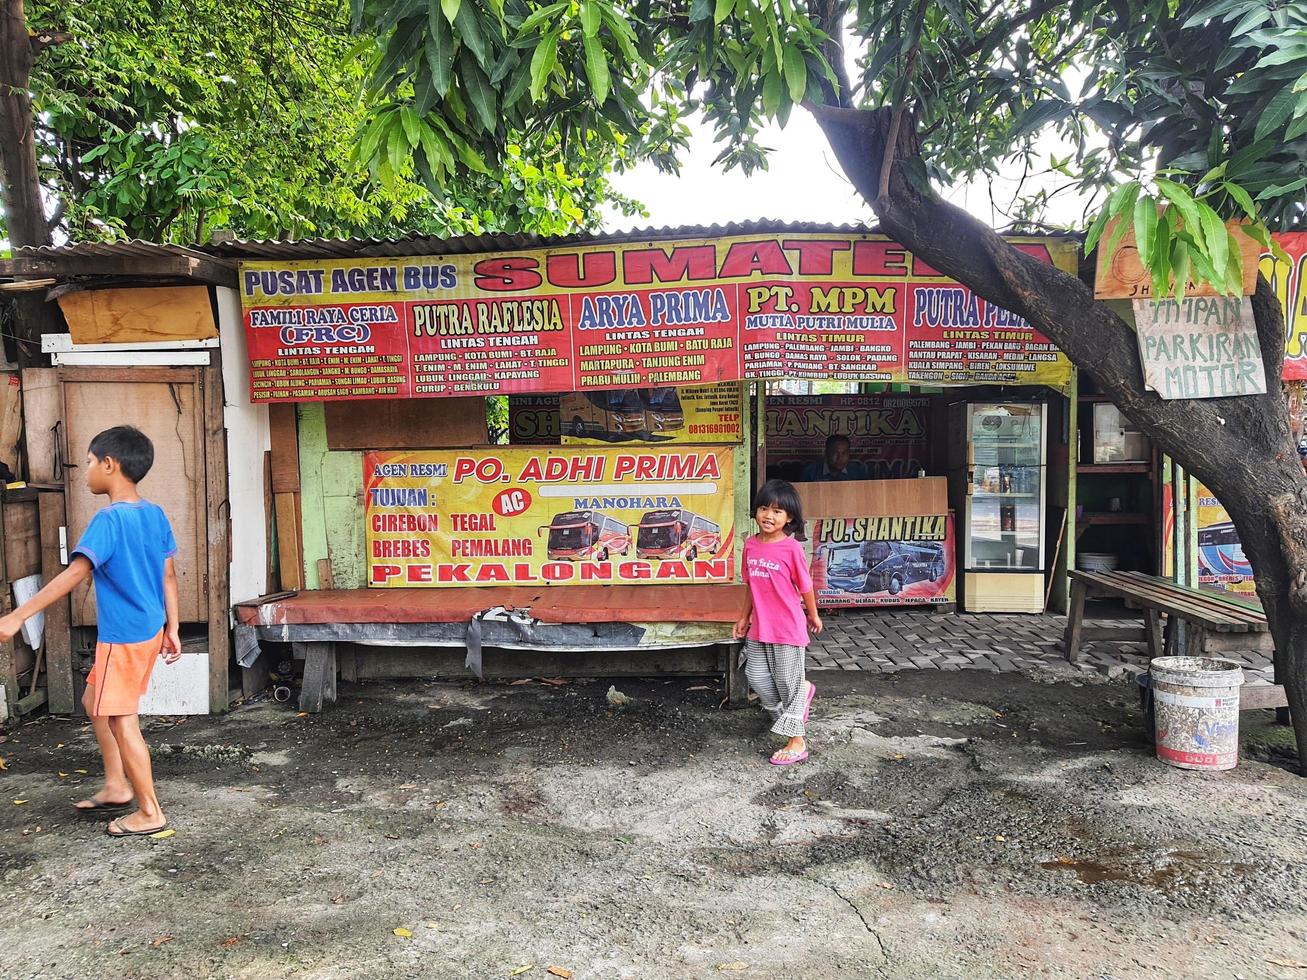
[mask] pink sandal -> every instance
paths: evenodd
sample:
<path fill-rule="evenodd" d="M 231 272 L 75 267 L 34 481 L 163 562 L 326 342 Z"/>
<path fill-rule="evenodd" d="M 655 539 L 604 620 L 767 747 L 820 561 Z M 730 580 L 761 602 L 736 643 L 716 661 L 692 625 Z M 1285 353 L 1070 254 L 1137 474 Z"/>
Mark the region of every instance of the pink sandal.
<path fill-rule="evenodd" d="M 795 764 L 804 761 L 810 756 L 806 749 L 796 754 L 790 750 L 784 749 L 780 749 L 771 756 L 769 760 L 770 764 L 776 766 L 786 766 Z"/>
<path fill-rule="evenodd" d="M 815 684 L 806 681 L 808 687 L 808 691 L 805 704 L 805 710 L 803 716 L 804 725 L 808 722 L 812 703 L 815 696 Z"/>

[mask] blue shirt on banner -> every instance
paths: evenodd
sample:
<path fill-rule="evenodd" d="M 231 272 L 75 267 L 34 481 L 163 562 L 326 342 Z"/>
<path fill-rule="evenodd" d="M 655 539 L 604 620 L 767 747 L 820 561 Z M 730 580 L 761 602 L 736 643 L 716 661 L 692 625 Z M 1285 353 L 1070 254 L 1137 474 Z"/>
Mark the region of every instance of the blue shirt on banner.
<path fill-rule="evenodd" d="M 93 564 L 99 641 L 107 643 L 136 643 L 151 639 L 162 629 L 166 619 L 163 585 L 165 561 L 176 554 L 177 547 L 169 521 L 161 508 L 145 499 L 134 502 L 115 502 L 96 513 L 73 552 L 84 556 Z"/>

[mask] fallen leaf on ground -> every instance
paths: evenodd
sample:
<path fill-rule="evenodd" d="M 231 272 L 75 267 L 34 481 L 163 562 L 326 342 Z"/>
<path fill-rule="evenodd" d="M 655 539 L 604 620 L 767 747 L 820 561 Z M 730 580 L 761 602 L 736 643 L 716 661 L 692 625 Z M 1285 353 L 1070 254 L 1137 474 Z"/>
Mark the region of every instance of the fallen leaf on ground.
<path fill-rule="evenodd" d="M 390 840 L 398 840 L 400 835 L 393 834 L 386 834 L 385 837 Z"/>
<path fill-rule="evenodd" d="M 405 783 L 407 784 L 402 784 L 397 788 L 402 789 L 413 789 L 417 788 L 417 783 Z"/>
<path fill-rule="evenodd" d="M 6 770 L 7 768 L 6 762 L 4 757 L 0 755 L 0 771 Z"/>
<path fill-rule="evenodd" d="M 64 772 L 58 772 L 57 774 L 59 778 L 67 778 L 69 774 Z"/>
<path fill-rule="evenodd" d="M 306 717 L 308 714 L 308 712 L 298 712 L 295 717 Z"/>
<path fill-rule="evenodd" d="M 551 966 L 546 970 L 550 974 L 563 979 L 561 980 L 569 980 L 573 976 L 573 972 L 564 968 L 555 966 Z"/>
<path fill-rule="evenodd" d="M 535 964 L 531 962 L 531 964 L 522 965 L 510 971 L 509 976 L 512 977 L 518 976 L 530 971 L 534 968 Z"/>
<path fill-rule="evenodd" d="M 151 946 L 157 948 L 173 941 L 175 937 L 169 935 L 165 935 L 157 938 L 151 942 Z"/>
<path fill-rule="evenodd" d="M 232 948 L 240 944 L 240 938 L 236 936 L 230 936 L 221 942 L 221 946 L 225 948 Z"/>
<path fill-rule="evenodd" d="M 509 682 L 509 686 L 523 686 L 532 683 L 531 678 L 523 678 L 521 679 L 517 679 Z"/>
<path fill-rule="evenodd" d="M 743 961 L 731 961 L 733 962 L 722 963 L 717 966 L 717 970 L 721 972 L 734 972 L 743 971 L 748 969 L 748 964 Z"/>
<path fill-rule="evenodd" d="M 160 840 L 169 838 L 175 835 L 176 831 L 170 828 L 168 829 L 162 830 L 157 833 L 149 835 L 151 839 Z"/>
<path fill-rule="evenodd" d="M 995 842 L 1005 842 L 1007 838 L 1003 835 L 997 835 L 993 838 Z"/>
<path fill-rule="evenodd" d="M 25 799 L 15 799 L 12 801 L 14 805 L 23 805 L 29 801 Z"/>
<path fill-rule="evenodd" d="M 82 775 L 88 774 L 88 770 L 82 769 L 76 769 L 75 772 L 79 774 L 84 774 Z"/>
<path fill-rule="evenodd" d="M 570 684 L 572 680 L 560 678 L 540 678 L 541 683 L 551 686 L 564 686 Z"/>
<path fill-rule="evenodd" d="M 469 846 L 473 849 L 481 849 L 484 845 L 480 842 L 472 842 Z"/>
<path fill-rule="evenodd" d="M 330 900 L 333 903 L 331 904 L 340 905 L 344 904 L 345 900 L 345 896 L 342 894 L 337 894 L 339 895 L 332 896 Z"/>
<path fill-rule="evenodd" d="M 706 685 L 696 685 L 696 686 L 687 687 L 687 691 L 707 691 L 715 689 Z"/>
<path fill-rule="evenodd" d="M 1307 962 L 1288 958 L 1268 958 L 1267 962 L 1276 965 L 1289 968 L 1303 969 L 1307 969 Z"/>
<path fill-rule="evenodd" d="M 401 927 L 396 927 L 392 930 L 394 935 L 403 938 L 411 938 L 413 934 L 412 931 L 405 927 L 399 926 Z"/>

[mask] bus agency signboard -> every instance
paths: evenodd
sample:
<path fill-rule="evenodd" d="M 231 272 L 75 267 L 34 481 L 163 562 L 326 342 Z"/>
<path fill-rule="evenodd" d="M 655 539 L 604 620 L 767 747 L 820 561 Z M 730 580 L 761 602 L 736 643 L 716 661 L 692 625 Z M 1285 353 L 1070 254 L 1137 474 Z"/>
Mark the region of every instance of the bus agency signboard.
<path fill-rule="evenodd" d="M 731 448 L 650 449 L 553 450 L 524 448 L 475 451 L 370 452 L 364 455 L 368 584 L 374 587 L 451 587 L 496 584 L 526 585 L 716 583 L 733 581 L 735 568 L 734 489 Z"/>
<path fill-rule="evenodd" d="M 931 384 L 1047 384 L 1064 388 L 1070 384 L 1071 366 L 1049 341 L 1024 321 L 976 296 L 892 242 L 876 236 L 779 234 L 434 257 L 242 262 L 239 277 L 251 372 L 251 398 L 262 403 L 400 397 L 431 397 L 650 388 L 769 378 L 826 378 Z M 1052 239 L 1013 239 L 1019 249 L 1071 272 L 1076 268 L 1075 242 Z"/>

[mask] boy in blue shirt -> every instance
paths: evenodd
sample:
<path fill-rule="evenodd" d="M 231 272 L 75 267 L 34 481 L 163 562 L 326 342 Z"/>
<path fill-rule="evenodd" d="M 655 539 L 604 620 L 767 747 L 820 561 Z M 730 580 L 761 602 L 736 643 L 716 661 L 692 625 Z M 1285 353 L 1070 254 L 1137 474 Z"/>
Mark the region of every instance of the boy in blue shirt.
<path fill-rule="evenodd" d="M 25 620 L 64 596 L 92 574 L 96 593 L 98 637 L 95 660 L 82 702 L 93 725 L 106 770 L 103 789 L 73 806 L 83 812 L 126 810 L 135 799 L 137 810 L 110 821 L 106 832 L 116 837 L 150 835 L 168 827 L 155 793 L 149 752 L 139 727 L 139 702 L 160 652 L 167 664 L 180 658 L 177 580 L 173 557 L 178 549 L 164 511 L 138 494 L 137 485 L 153 465 L 154 451 L 151 441 L 135 427 L 118 426 L 97 434 L 88 449 L 85 479 L 90 493 L 109 496 L 109 505 L 96 513 L 75 549 L 69 566 L 35 596 L 0 620 L 0 641 L 12 639 Z"/>

